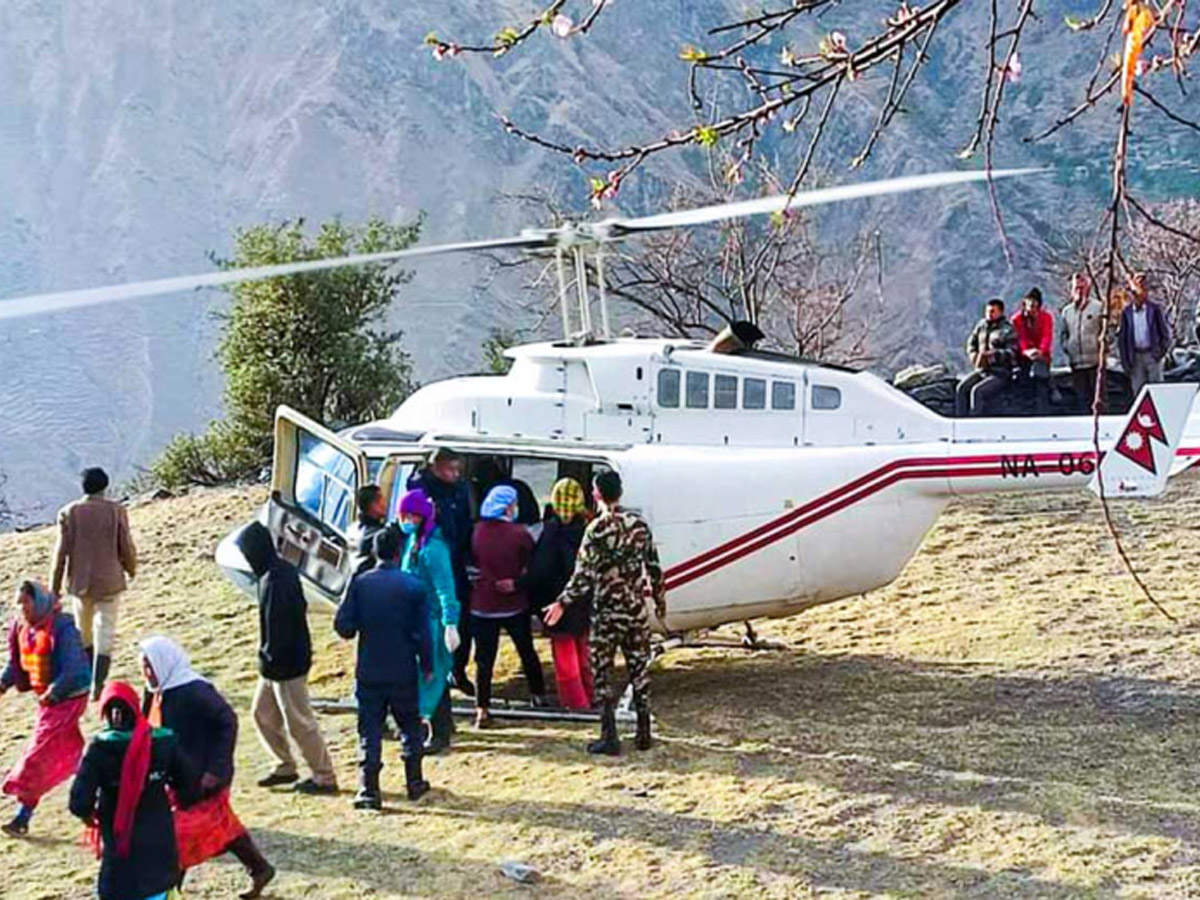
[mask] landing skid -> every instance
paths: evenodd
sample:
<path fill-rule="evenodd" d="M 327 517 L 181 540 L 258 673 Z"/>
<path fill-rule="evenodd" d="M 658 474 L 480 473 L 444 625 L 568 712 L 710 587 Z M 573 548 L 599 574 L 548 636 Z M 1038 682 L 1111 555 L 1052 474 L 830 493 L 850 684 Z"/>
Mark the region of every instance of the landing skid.
<path fill-rule="evenodd" d="M 495 699 L 490 708 L 492 718 L 500 720 L 531 721 L 595 724 L 599 722 L 599 712 L 574 710 L 558 707 L 535 707 L 529 703 Z M 313 710 L 326 714 L 344 714 L 357 712 L 356 700 L 352 697 L 342 699 L 324 698 L 313 698 L 312 703 Z M 621 700 L 617 710 L 618 722 L 631 723 L 637 721 L 632 705 L 632 690 L 627 689 Z M 475 716 L 475 706 L 465 703 L 452 704 L 452 710 L 455 716 L 470 719 Z"/>
<path fill-rule="evenodd" d="M 689 648 L 740 649 L 756 652 L 761 651 L 784 651 L 790 649 L 784 642 L 762 639 L 757 633 L 750 622 L 744 622 L 744 634 L 738 639 L 728 638 L 705 633 L 702 638 L 687 632 L 673 635 L 657 645 L 655 650 L 656 658 L 674 649 Z"/>

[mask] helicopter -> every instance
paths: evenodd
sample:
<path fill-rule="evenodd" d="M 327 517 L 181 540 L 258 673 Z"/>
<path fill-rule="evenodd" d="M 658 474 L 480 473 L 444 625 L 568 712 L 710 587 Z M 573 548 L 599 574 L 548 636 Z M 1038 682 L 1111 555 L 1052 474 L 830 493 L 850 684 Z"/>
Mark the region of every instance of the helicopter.
<path fill-rule="evenodd" d="M 658 231 L 875 196 L 1036 174 L 1043 170 L 993 170 L 912 176 L 655 215 L 522 231 L 519 236 L 200 275 L 0 301 L 0 319 L 349 265 L 388 263 L 419 256 L 504 249 L 553 255 L 558 277 L 563 339 L 512 347 L 507 375 L 453 377 L 419 388 L 388 418 L 335 431 L 288 407 L 277 409 L 270 496 L 257 516 L 270 530 L 283 557 L 299 567 L 309 598 L 335 607 L 348 586 L 353 564 L 348 538 L 360 486 L 379 484 L 393 519 L 410 476 L 439 448 L 453 450 L 465 460 L 466 478 L 479 489 L 498 476 L 525 483 L 539 497 L 563 475 L 583 481 L 606 468 L 620 473 L 629 503 L 648 519 L 666 572 L 667 614 L 652 627 L 671 636 L 783 616 L 883 587 L 899 575 L 943 510 L 956 498 L 999 492 L 1089 488 L 1111 499 L 1160 495 L 1169 477 L 1200 461 L 1200 413 L 1193 412 L 1196 384 L 1154 384 L 1142 389 L 1128 415 L 957 419 L 940 416 L 873 374 L 756 349 L 763 336 L 751 323 L 735 323 L 709 343 L 686 339 L 613 337 L 603 275 L 604 251 L 611 243 Z M 219 543 L 215 560 L 231 583 L 253 595 L 254 577 L 236 545 L 240 527 Z M 595 254 L 595 297 L 586 277 L 588 252 Z M 576 272 L 575 298 L 569 296 L 566 272 Z"/>

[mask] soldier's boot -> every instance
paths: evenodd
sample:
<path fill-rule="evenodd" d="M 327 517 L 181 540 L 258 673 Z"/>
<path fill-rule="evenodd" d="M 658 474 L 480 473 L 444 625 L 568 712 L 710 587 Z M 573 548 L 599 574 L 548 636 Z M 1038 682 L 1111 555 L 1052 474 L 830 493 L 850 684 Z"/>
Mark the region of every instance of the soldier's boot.
<path fill-rule="evenodd" d="M 601 727 L 599 739 L 586 745 L 588 754 L 616 756 L 620 755 L 620 743 L 616 723 L 615 709 L 611 700 L 605 700 L 601 715 Z"/>
<path fill-rule="evenodd" d="M 411 802 L 418 800 L 431 790 L 431 784 L 423 778 L 422 767 L 422 757 L 419 753 L 405 759 L 406 789 L 408 798 Z"/>
<path fill-rule="evenodd" d="M 104 654 L 97 654 L 95 658 L 93 674 L 91 700 L 98 701 L 103 691 L 111 666 L 111 656 Z"/>
<path fill-rule="evenodd" d="M 360 810 L 382 810 L 382 799 L 380 789 L 380 779 L 379 770 L 372 772 L 362 772 L 359 790 L 353 801 L 354 808 Z"/>
<path fill-rule="evenodd" d="M 652 729 L 652 722 L 648 703 L 640 700 L 636 705 L 636 714 L 637 718 L 635 746 L 638 751 L 647 751 L 653 746 Z"/>

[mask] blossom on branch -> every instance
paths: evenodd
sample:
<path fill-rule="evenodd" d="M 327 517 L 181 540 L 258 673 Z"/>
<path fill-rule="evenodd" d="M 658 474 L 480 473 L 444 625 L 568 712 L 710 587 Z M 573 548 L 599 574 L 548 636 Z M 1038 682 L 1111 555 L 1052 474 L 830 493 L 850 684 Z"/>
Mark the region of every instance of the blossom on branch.
<path fill-rule="evenodd" d="M 550 26 L 552 32 L 556 37 L 563 38 L 567 38 L 572 34 L 574 27 L 574 21 L 568 16 L 561 13 L 555 16 Z"/>

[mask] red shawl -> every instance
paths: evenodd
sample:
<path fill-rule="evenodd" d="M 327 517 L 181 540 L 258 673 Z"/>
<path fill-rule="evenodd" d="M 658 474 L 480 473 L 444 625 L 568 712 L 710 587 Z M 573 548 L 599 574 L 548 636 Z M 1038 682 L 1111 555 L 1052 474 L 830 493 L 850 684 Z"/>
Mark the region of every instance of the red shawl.
<path fill-rule="evenodd" d="M 135 689 L 126 682 L 113 681 L 106 686 L 101 696 L 100 709 L 102 714 L 110 702 L 118 700 L 123 702 L 134 712 L 135 722 L 129 745 L 123 759 L 113 829 L 116 855 L 121 858 L 127 858 L 130 854 L 135 816 L 146 781 L 151 761 L 152 749 L 152 728 L 141 712 L 140 699 Z"/>

